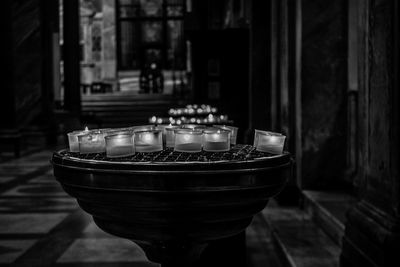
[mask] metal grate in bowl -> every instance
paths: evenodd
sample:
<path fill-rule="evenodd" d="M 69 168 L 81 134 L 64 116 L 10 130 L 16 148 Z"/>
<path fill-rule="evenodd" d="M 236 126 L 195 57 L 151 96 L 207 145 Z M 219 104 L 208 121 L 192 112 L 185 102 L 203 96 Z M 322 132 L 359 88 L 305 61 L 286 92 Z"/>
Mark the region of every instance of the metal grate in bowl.
<path fill-rule="evenodd" d="M 105 153 L 81 154 L 74 152 L 70 152 L 66 150 L 61 152 L 62 155 L 67 157 L 87 160 L 91 160 L 113 162 L 152 162 L 156 163 L 187 162 L 207 162 L 230 161 L 243 161 L 259 159 L 273 156 L 273 154 L 257 151 L 254 146 L 239 144 L 232 146 L 228 152 L 208 152 L 204 151 L 196 153 L 187 153 L 174 151 L 173 148 L 167 148 L 159 152 L 145 153 L 136 153 L 132 156 L 115 158 L 108 158 Z"/>

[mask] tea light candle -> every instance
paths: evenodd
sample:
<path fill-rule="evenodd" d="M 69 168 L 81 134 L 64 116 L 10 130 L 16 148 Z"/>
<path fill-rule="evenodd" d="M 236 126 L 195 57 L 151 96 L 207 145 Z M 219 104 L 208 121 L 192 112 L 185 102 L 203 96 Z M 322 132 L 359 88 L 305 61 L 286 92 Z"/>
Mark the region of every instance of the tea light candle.
<path fill-rule="evenodd" d="M 180 126 L 175 126 L 171 125 L 165 128 L 165 139 L 162 140 L 165 140 L 165 146 L 168 147 L 174 147 L 175 143 L 175 130 L 180 128 Z M 164 136 L 163 137 L 164 139 Z"/>
<path fill-rule="evenodd" d="M 156 126 L 154 125 L 141 125 L 139 126 L 134 126 L 127 128 L 130 130 L 135 132 L 139 131 L 143 131 L 154 130 L 156 129 Z"/>
<path fill-rule="evenodd" d="M 83 135 L 89 133 L 88 127 L 85 127 L 85 130 L 81 131 L 74 131 L 67 134 L 68 138 L 70 152 L 79 152 L 79 145 L 78 136 Z"/>
<path fill-rule="evenodd" d="M 171 125 L 173 124 L 160 124 L 155 127 L 156 130 L 160 130 L 162 131 L 162 135 L 163 147 L 167 146 L 166 145 L 166 129 L 173 126 Z"/>
<path fill-rule="evenodd" d="M 101 129 L 99 130 L 108 134 L 111 134 L 119 132 L 132 132 L 132 129 L 127 127 L 122 127 L 124 128 L 113 128 Z"/>
<path fill-rule="evenodd" d="M 146 131 L 139 131 L 134 133 L 134 137 L 135 151 L 138 152 L 155 152 L 160 151 L 163 149 L 162 136 L 162 131 L 160 130 L 150 130 Z"/>
<path fill-rule="evenodd" d="M 213 125 L 213 127 L 219 128 L 225 130 L 229 130 L 231 133 L 230 141 L 231 145 L 236 145 L 236 142 L 238 129 L 237 127 L 224 125 Z"/>
<path fill-rule="evenodd" d="M 133 136 L 133 130 L 131 130 L 127 128 L 115 128 L 117 129 L 106 130 L 108 131 L 104 132 L 104 137 L 106 138 L 108 136 L 120 134 L 118 135 L 129 135 Z"/>
<path fill-rule="evenodd" d="M 286 136 L 283 135 L 279 133 L 270 132 L 266 131 L 256 130 L 255 132 L 254 145 L 258 151 L 266 152 L 274 154 L 282 154 Z"/>
<path fill-rule="evenodd" d="M 197 130 L 183 129 L 178 129 L 180 130 L 175 130 L 175 142 L 174 149 L 175 151 L 184 152 L 201 152 L 202 144 L 202 138 L 203 134 L 202 131 Z"/>
<path fill-rule="evenodd" d="M 202 131 L 203 130 L 207 127 L 205 125 L 195 124 L 184 124 L 182 127 L 182 129 L 198 130 Z"/>
<path fill-rule="evenodd" d="M 172 124 L 160 124 L 155 127 L 157 130 L 162 130 L 164 132 L 166 128 L 171 127 L 172 127 Z"/>
<path fill-rule="evenodd" d="M 111 158 L 129 156 L 134 154 L 135 152 L 134 147 L 134 143 L 133 134 L 115 134 L 113 135 L 109 135 L 105 137 L 106 151 L 106 153 L 107 157 Z"/>
<path fill-rule="evenodd" d="M 105 133 L 101 131 L 91 131 L 87 134 L 78 136 L 79 146 L 79 151 L 81 154 L 94 153 L 98 153 L 105 152 L 105 141 L 104 137 Z"/>
<path fill-rule="evenodd" d="M 224 130 L 215 128 L 213 129 L 206 129 L 204 132 L 204 144 L 203 149 L 206 151 L 214 152 L 218 152 L 229 151 L 230 147 L 230 139 L 231 131 L 229 130 Z"/>

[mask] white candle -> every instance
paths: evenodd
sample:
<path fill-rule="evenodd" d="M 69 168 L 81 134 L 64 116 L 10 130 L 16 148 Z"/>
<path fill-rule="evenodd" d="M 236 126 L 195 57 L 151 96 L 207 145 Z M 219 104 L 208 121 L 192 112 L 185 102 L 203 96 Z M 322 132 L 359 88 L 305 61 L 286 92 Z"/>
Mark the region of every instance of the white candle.
<path fill-rule="evenodd" d="M 206 127 L 205 125 L 195 124 L 185 124 L 182 126 L 182 130 L 183 129 L 198 130 L 201 131 L 205 129 Z"/>
<path fill-rule="evenodd" d="M 236 145 L 237 136 L 238 128 L 233 126 L 221 125 L 213 125 L 213 127 L 219 128 L 225 130 L 229 130 L 231 131 L 231 135 L 230 140 L 231 145 Z"/>
<path fill-rule="evenodd" d="M 277 133 L 265 131 L 256 130 L 255 135 L 254 141 L 254 145 L 258 151 L 266 152 L 274 154 L 282 154 L 286 136 L 283 135 L 279 133 Z"/>
<path fill-rule="evenodd" d="M 162 136 L 162 131 L 160 130 L 152 130 L 148 131 L 139 131 L 134 133 L 134 137 L 135 151 L 138 152 L 155 152 L 160 151 L 163 149 Z"/>
<path fill-rule="evenodd" d="M 88 133 L 89 133 L 88 127 L 85 127 L 85 130 L 81 131 L 74 131 L 67 134 L 68 135 L 68 139 L 70 152 L 79 152 L 79 145 L 78 136 L 87 134 Z"/>
<path fill-rule="evenodd" d="M 168 147 L 174 147 L 175 141 L 175 130 L 179 129 L 181 127 L 177 126 L 173 126 L 171 125 L 170 127 L 166 127 L 165 130 L 165 146 Z"/>
<path fill-rule="evenodd" d="M 131 134 L 113 134 L 115 135 L 110 135 L 105 137 L 106 147 L 106 153 L 107 157 L 113 158 L 116 157 L 120 157 L 133 155 L 135 153 L 134 146 L 133 135 Z"/>
<path fill-rule="evenodd" d="M 165 147 L 166 143 L 166 128 L 170 125 L 163 124 L 159 124 L 161 125 L 157 125 L 155 129 L 163 131 L 162 132 L 162 137 L 163 147 Z"/>
<path fill-rule="evenodd" d="M 179 126 L 174 126 L 170 123 L 171 124 L 161 124 L 156 126 L 156 130 L 162 130 L 163 147 L 167 147 L 169 146 L 166 146 L 167 140 L 167 131 L 168 129 L 172 129 L 179 128 Z"/>
<path fill-rule="evenodd" d="M 117 128 L 115 129 L 111 129 L 104 132 L 104 138 L 106 139 L 107 136 L 122 135 L 131 135 L 133 139 L 133 131 L 131 129 L 125 128 Z"/>
<path fill-rule="evenodd" d="M 202 131 L 196 130 L 185 129 L 175 130 L 175 142 L 174 149 L 175 151 L 184 152 L 201 152 L 202 144 Z"/>
<path fill-rule="evenodd" d="M 229 151 L 230 147 L 230 137 L 231 131 L 229 130 L 225 130 L 213 128 L 211 129 L 206 129 L 204 132 L 204 137 L 203 148 L 205 151 L 216 152 Z"/>
<path fill-rule="evenodd" d="M 142 125 L 138 126 L 134 126 L 127 128 L 130 130 L 135 132 L 142 131 L 155 130 L 156 128 L 156 126 L 154 125 Z"/>
<path fill-rule="evenodd" d="M 104 137 L 105 133 L 101 131 L 91 131 L 87 134 L 78 136 L 79 144 L 79 151 L 81 154 L 94 153 L 98 153 L 105 152 L 105 141 Z"/>

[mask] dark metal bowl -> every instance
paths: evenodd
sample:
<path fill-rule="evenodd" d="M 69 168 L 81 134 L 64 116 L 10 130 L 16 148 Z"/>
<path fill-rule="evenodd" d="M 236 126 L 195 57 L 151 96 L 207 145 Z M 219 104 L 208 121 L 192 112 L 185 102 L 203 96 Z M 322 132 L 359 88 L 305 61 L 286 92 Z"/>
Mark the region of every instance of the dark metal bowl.
<path fill-rule="evenodd" d="M 97 225 L 105 231 L 114 235 L 133 240 L 143 248 L 150 260 L 163 263 L 176 261 L 178 256 L 184 261 L 197 258 L 204 244 L 210 241 L 235 235 L 243 231 L 250 223 L 254 215 L 265 207 L 269 198 L 279 193 L 287 182 L 292 161 L 289 152 L 276 156 L 247 157 L 247 160 L 234 160 L 204 161 L 164 162 L 150 161 L 140 162 L 131 160 L 111 161 L 104 158 L 99 159 L 83 159 L 64 150 L 54 153 L 52 160 L 54 174 L 67 193 L 76 198 L 83 209 L 92 215 Z"/>

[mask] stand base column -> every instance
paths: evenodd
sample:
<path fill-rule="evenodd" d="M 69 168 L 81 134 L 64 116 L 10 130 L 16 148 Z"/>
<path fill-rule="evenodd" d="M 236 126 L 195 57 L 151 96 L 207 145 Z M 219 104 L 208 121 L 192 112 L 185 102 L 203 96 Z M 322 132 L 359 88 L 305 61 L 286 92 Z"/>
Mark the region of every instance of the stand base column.
<path fill-rule="evenodd" d="M 244 231 L 234 236 L 210 242 L 201 255 L 198 263 L 195 267 L 216 267 L 220 266 L 241 267 L 246 267 L 246 235 Z"/>

